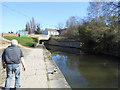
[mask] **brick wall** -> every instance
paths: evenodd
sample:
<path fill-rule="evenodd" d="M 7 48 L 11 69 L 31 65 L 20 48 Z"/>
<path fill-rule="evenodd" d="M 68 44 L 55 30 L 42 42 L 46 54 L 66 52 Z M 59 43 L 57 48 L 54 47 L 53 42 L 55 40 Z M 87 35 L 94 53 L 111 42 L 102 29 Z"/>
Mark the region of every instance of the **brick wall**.
<path fill-rule="evenodd" d="M 11 36 L 14 37 L 12 36 L 18 37 L 19 35 L 18 34 L 10 33 L 4 33 L 2 34 L 3 38 L 5 36 Z"/>

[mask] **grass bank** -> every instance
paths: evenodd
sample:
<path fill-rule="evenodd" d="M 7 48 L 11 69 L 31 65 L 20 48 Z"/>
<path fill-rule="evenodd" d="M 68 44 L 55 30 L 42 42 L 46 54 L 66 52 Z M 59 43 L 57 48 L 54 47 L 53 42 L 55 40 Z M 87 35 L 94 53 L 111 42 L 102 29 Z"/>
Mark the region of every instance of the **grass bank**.
<path fill-rule="evenodd" d="M 51 38 L 55 39 L 59 41 L 80 41 L 79 38 L 80 37 L 70 37 L 72 38 L 65 36 L 52 36 Z"/>
<path fill-rule="evenodd" d="M 3 37 L 9 40 L 15 39 L 18 40 L 18 43 L 24 46 L 30 47 L 34 47 L 32 46 L 37 43 L 37 38 L 29 37 L 16 37 L 7 36 Z"/>

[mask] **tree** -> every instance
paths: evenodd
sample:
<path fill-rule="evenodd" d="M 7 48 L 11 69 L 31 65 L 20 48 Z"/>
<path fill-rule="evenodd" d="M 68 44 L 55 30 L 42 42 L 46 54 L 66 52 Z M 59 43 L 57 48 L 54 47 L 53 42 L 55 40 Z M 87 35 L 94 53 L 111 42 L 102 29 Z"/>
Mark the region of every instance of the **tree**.
<path fill-rule="evenodd" d="M 29 34 L 40 34 L 41 33 L 40 28 L 40 24 L 36 24 L 35 21 L 35 20 L 32 16 L 32 19 L 30 20 L 31 21 L 26 23 L 26 27 L 25 30 L 28 31 Z"/>
<path fill-rule="evenodd" d="M 79 24 L 79 18 L 74 16 L 72 16 L 67 20 L 66 25 L 69 29 L 70 28 L 76 26 L 80 25 Z"/>
<path fill-rule="evenodd" d="M 28 21 L 26 24 L 26 29 L 24 30 L 28 31 L 28 35 L 29 34 L 31 33 L 30 26 L 29 22 Z"/>
<path fill-rule="evenodd" d="M 66 22 L 67 32 L 68 37 L 70 37 L 70 38 L 74 36 L 78 36 L 78 30 L 79 22 L 79 18 L 74 16 L 70 17 Z"/>
<path fill-rule="evenodd" d="M 31 33 L 35 33 L 36 29 L 36 24 L 34 19 L 33 16 L 31 21 L 30 19 L 30 27 Z"/>
<path fill-rule="evenodd" d="M 94 53 L 95 52 L 97 47 L 97 43 L 98 43 L 101 37 L 102 32 L 101 34 L 100 30 L 96 30 L 96 27 L 93 27 L 96 22 L 96 20 L 94 19 L 92 20 L 87 22 L 87 21 L 83 23 L 83 24 L 78 27 L 79 33 L 79 35 L 81 43 L 83 43 L 82 48 L 84 50 L 89 53 Z"/>
<path fill-rule="evenodd" d="M 81 25 L 80 25 L 78 29 L 79 29 L 79 33 L 81 42 L 83 43 L 83 47 L 84 47 L 86 51 L 94 53 L 94 52 L 97 53 L 104 52 L 113 53 L 118 52 L 120 51 L 119 46 L 120 48 L 120 41 L 119 24 L 119 17 L 118 12 L 119 14 L 119 8 L 118 10 L 119 3 L 117 2 L 90 2 L 90 6 L 88 8 L 88 20 L 86 21 Z"/>
<path fill-rule="evenodd" d="M 88 10 L 88 19 L 91 20 L 92 18 L 96 18 L 97 19 L 100 15 L 101 17 L 101 10 L 102 2 L 89 2 L 89 6 L 87 10 Z"/>
<path fill-rule="evenodd" d="M 37 25 L 37 31 L 36 29 L 35 34 L 42 34 L 41 30 L 40 29 L 40 24 Z"/>
<path fill-rule="evenodd" d="M 64 29 L 64 24 L 62 23 L 58 23 L 57 29 L 59 30 Z"/>
<path fill-rule="evenodd" d="M 111 29 L 109 29 L 111 33 L 112 31 L 112 37 L 113 37 L 111 41 L 110 39 L 108 40 L 112 42 L 110 44 L 112 48 L 110 50 L 114 51 L 118 51 L 120 55 L 120 48 L 119 50 L 120 46 L 120 1 L 115 0 L 111 2 L 106 3 L 108 2 L 104 2 L 103 5 L 102 9 L 103 13 L 103 14 L 105 17 L 110 28 Z M 110 35 L 107 34 L 109 37 L 111 34 Z"/>
<path fill-rule="evenodd" d="M 119 16 L 120 9 L 119 11 L 120 6 L 120 2 L 115 0 L 111 2 L 102 2 L 102 9 L 103 15 L 107 17 L 108 16 Z"/>

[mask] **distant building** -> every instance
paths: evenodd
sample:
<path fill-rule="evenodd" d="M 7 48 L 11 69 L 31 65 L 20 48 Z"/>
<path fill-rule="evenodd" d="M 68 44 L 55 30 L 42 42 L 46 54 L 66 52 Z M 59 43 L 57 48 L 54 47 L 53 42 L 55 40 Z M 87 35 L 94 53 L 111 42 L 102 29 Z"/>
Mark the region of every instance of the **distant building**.
<path fill-rule="evenodd" d="M 50 29 L 46 28 L 43 32 L 43 34 L 47 35 L 51 35 L 49 36 L 54 35 L 59 35 L 59 31 L 58 33 L 57 29 Z"/>
<path fill-rule="evenodd" d="M 60 33 L 58 34 L 63 36 L 67 34 L 67 28 L 58 30 L 56 30 Z"/>
<path fill-rule="evenodd" d="M 2 37 L 9 36 L 14 37 L 18 37 L 18 34 L 12 33 L 2 33 Z"/>
<path fill-rule="evenodd" d="M 18 33 L 20 37 L 28 37 L 28 31 L 23 30 L 19 30 Z"/>

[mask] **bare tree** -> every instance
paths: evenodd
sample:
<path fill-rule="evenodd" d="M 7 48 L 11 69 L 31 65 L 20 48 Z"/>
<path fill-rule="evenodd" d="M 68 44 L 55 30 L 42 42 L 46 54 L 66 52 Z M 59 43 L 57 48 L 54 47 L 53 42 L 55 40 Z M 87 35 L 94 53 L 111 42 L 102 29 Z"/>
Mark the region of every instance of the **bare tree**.
<path fill-rule="evenodd" d="M 113 1 L 113 0 L 110 2 L 107 1 L 109 0 L 103 0 L 103 2 L 90 2 L 89 5 L 88 10 L 88 14 L 89 20 L 94 19 L 92 18 L 96 18 L 96 19 L 101 16 L 105 16 L 103 17 L 108 18 L 111 16 L 119 16 L 120 12 L 120 2 L 116 0 Z M 94 1 L 96 0 L 92 0 Z"/>
<path fill-rule="evenodd" d="M 79 22 L 79 18 L 77 17 L 73 16 L 69 18 L 66 23 L 67 31 L 68 29 L 67 33 L 69 37 L 77 36 L 78 34 L 78 27 L 80 23 Z"/>
<path fill-rule="evenodd" d="M 73 16 L 71 17 L 67 20 L 66 25 L 68 28 L 76 26 L 80 25 L 79 24 L 79 18 L 77 17 Z"/>
<path fill-rule="evenodd" d="M 34 18 L 32 16 L 32 20 L 30 20 L 30 27 L 31 33 L 34 33 L 36 30 L 36 26 Z"/>
<path fill-rule="evenodd" d="M 57 29 L 60 30 L 60 29 L 64 29 L 65 27 L 63 23 L 58 23 Z"/>
<path fill-rule="evenodd" d="M 120 10 L 119 11 L 120 7 L 120 2 L 115 0 L 111 2 L 102 2 L 102 9 L 101 7 L 103 14 L 103 15 L 108 17 L 109 16 L 118 16 L 120 14 L 118 13 Z"/>
<path fill-rule="evenodd" d="M 92 20 L 94 17 L 96 20 L 96 25 L 98 25 L 98 19 L 101 15 L 102 17 L 102 10 L 101 12 L 102 8 L 101 10 L 102 4 L 102 2 L 89 2 L 89 6 L 87 10 L 88 10 L 88 20 Z M 93 1 L 94 1 L 95 0 L 93 0 Z"/>

